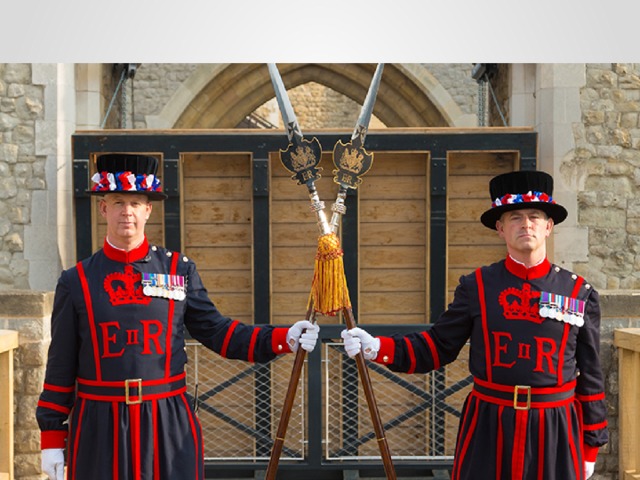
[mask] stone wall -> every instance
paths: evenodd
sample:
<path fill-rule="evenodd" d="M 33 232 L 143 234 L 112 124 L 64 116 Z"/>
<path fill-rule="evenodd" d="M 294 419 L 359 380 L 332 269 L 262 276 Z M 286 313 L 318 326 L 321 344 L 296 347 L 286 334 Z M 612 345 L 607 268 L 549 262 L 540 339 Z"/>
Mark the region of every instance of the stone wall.
<path fill-rule="evenodd" d="M 53 300 L 53 293 L 18 290 L 0 291 L 0 329 L 19 331 L 19 348 L 15 351 L 14 362 L 14 400 L 15 404 L 14 425 L 15 442 L 14 447 L 15 458 L 14 471 L 16 480 L 41 480 L 40 453 L 40 432 L 35 417 L 35 409 L 43 385 L 48 346 L 50 342 L 50 323 Z"/>
<path fill-rule="evenodd" d="M 469 114 L 477 114 L 478 92 L 477 82 L 473 79 L 471 75 L 473 67 L 473 63 L 459 64 L 447 63 L 445 64 L 425 64 L 429 70 L 442 86 L 449 94 L 463 112 Z"/>
<path fill-rule="evenodd" d="M 293 88 L 288 92 L 297 117 L 303 131 L 321 128 L 354 128 L 360 109 L 360 104 L 333 90 L 314 82 L 309 83 Z M 133 93 L 134 103 L 133 107 L 135 128 L 147 128 L 145 115 L 158 115 L 172 96 L 199 65 L 193 64 L 148 64 L 142 63 L 138 69 L 133 82 Z M 464 113 L 475 113 L 477 109 L 477 84 L 471 77 L 472 63 L 467 64 L 428 64 L 428 69 L 461 109 Z M 256 113 L 281 129 L 282 123 L 275 99 L 257 108 Z M 384 128 L 383 124 L 375 117 L 371 120 L 370 128 Z"/>
<path fill-rule="evenodd" d="M 33 190 L 42 190 L 46 189 L 45 174 L 45 160 L 35 155 L 36 143 L 36 121 L 44 117 L 43 96 L 43 87 L 32 84 L 30 64 L 0 64 L 0 290 L 11 288 L 29 288 L 28 279 L 29 264 L 24 258 L 24 230 L 31 220 L 31 198 Z"/>
<path fill-rule="evenodd" d="M 611 290 L 640 288 L 640 64 L 588 64 L 586 68 L 586 85 L 580 93 L 583 124 L 575 125 L 574 132 L 576 148 L 572 157 L 562 164 L 561 171 L 578 185 L 578 221 L 580 226 L 589 227 L 589 260 L 573 267 L 597 288 Z"/>
<path fill-rule="evenodd" d="M 198 66 L 197 64 L 184 64 L 172 63 L 168 64 L 148 63 L 143 63 L 138 68 L 132 82 L 127 82 L 129 98 L 133 98 L 133 113 L 134 129 L 147 128 L 145 115 L 158 115 L 172 96 Z M 134 92 L 130 90 L 133 85 Z"/>

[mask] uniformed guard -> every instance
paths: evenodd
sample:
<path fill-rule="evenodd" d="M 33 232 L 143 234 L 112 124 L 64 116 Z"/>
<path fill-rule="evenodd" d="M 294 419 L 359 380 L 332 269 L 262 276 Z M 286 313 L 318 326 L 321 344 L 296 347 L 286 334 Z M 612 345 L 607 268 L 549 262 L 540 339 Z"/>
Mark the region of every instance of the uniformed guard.
<path fill-rule="evenodd" d="M 491 207 L 481 215 L 481 221 L 488 228 L 495 229 L 506 244 L 507 255 L 505 259 L 460 278 L 453 301 L 430 329 L 420 333 L 375 338 L 361 328 L 343 331 L 345 351 L 351 357 L 362 350 L 365 357 L 399 372 L 420 373 L 436 370 L 455 360 L 464 345 L 470 341 L 469 368 L 475 383 L 463 406 L 451 480 L 492 479 L 501 480 L 584 480 L 593 474 L 598 448 L 608 442 L 603 378 L 599 357 L 600 335 L 600 310 L 598 292 L 581 277 L 549 262 L 546 253 L 546 241 L 555 225 L 566 219 L 567 210 L 552 199 L 553 178 L 542 171 L 518 171 L 497 176 L 490 181 Z"/>
<path fill-rule="evenodd" d="M 317 341 L 319 327 L 307 321 L 298 321 L 290 328 L 246 325 L 222 315 L 210 299 L 193 261 L 181 253 L 148 243 L 144 228 L 152 210 L 151 200 L 162 200 L 166 197 L 156 176 L 158 161 L 154 156 L 116 153 L 99 155 L 90 195 L 100 195 L 99 210 L 108 225 L 102 249 L 61 274 L 56 288 L 51 323 L 51 339 L 43 390 L 37 406 L 36 416 L 41 430 L 42 468 L 51 480 L 62 480 L 66 453 L 67 479 L 90 480 L 199 480 L 204 478 L 203 444 L 201 427 L 186 393 L 185 374 L 186 355 L 184 329 L 205 346 L 226 358 L 265 363 L 280 354 L 302 349 L 312 351 Z"/>

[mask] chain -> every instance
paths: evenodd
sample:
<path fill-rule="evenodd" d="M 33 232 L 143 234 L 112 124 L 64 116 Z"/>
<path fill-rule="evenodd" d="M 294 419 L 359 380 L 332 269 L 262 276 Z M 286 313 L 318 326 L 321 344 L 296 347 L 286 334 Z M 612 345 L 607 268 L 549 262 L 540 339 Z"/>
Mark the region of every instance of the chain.
<path fill-rule="evenodd" d="M 487 100 L 486 91 L 486 83 L 483 78 L 482 80 L 478 81 L 478 114 L 477 112 L 478 120 L 478 126 L 486 126 L 487 121 L 486 104 L 486 98 Z"/>
<path fill-rule="evenodd" d="M 128 108 L 127 101 L 127 85 L 125 84 L 122 89 L 121 92 L 121 128 L 126 129 L 127 127 L 127 106 Z"/>

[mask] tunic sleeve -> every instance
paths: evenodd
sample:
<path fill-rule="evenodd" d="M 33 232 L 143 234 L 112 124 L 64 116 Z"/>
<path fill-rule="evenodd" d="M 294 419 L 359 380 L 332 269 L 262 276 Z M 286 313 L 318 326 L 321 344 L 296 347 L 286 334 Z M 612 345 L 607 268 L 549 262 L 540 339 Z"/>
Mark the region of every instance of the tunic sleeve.
<path fill-rule="evenodd" d="M 583 415 L 584 433 L 583 443 L 585 448 L 587 459 L 594 450 L 608 442 L 608 433 L 606 417 L 606 408 L 604 388 L 604 380 L 599 357 L 600 335 L 600 323 L 601 317 L 598 292 L 592 289 L 586 304 L 584 318 L 585 322 L 579 331 L 576 350 L 576 360 L 579 371 L 576 388 L 577 399 L 581 403 Z M 595 462 L 595 455 L 591 454 L 593 460 Z"/>
<path fill-rule="evenodd" d="M 190 334 L 205 346 L 226 358 L 246 360 L 253 362 L 265 362 L 271 360 L 278 354 L 292 352 L 286 342 L 287 328 L 275 328 L 269 325 L 254 326 L 244 324 L 223 315 L 210 299 L 193 262 L 189 262 L 187 278 L 187 305 L 185 315 L 185 325 Z"/>
<path fill-rule="evenodd" d="M 74 402 L 78 354 L 78 316 L 71 297 L 69 281 L 74 270 L 63 272 L 59 280 L 55 291 L 51 322 L 51 342 L 49 347 L 47 364 L 43 389 L 36 408 L 36 416 L 41 432 L 41 448 L 64 448 L 68 431 L 67 420 Z"/>
<path fill-rule="evenodd" d="M 386 364 L 393 371 L 412 373 L 425 373 L 439 368 L 454 361 L 462 348 L 470 337 L 472 328 L 472 319 L 469 309 L 470 302 L 469 296 L 474 287 L 469 285 L 471 279 L 467 276 L 460 278 L 460 282 L 455 291 L 454 300 L 430 328 L 423 332 L 413 333 L 405 336 L 397 335 L 390 337 L 381 337 L 381 348 L 375 360 L 377 363 Z"/>

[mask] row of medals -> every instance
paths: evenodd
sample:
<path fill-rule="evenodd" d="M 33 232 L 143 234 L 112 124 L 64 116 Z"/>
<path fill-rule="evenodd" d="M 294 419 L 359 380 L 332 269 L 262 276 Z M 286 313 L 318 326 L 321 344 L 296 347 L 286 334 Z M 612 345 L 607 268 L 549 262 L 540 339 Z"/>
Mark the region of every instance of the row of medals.
<path fill-rule="evenodd" d="M 148 296 L 166 298 L 180 301 L 186 299 L 184 280 L 184 276 L 155 273 L 142 273 L 142 282 L 144 295 Z"/>
<path fill-rule="evenodd" d="M 542 317 L 554 319 L 568 323 L 580 327 L 584 325 L 584 318 L 585 302 L 574 298 L 548 292 L 541 292 L 539 307 L 539 313 Z"/>

